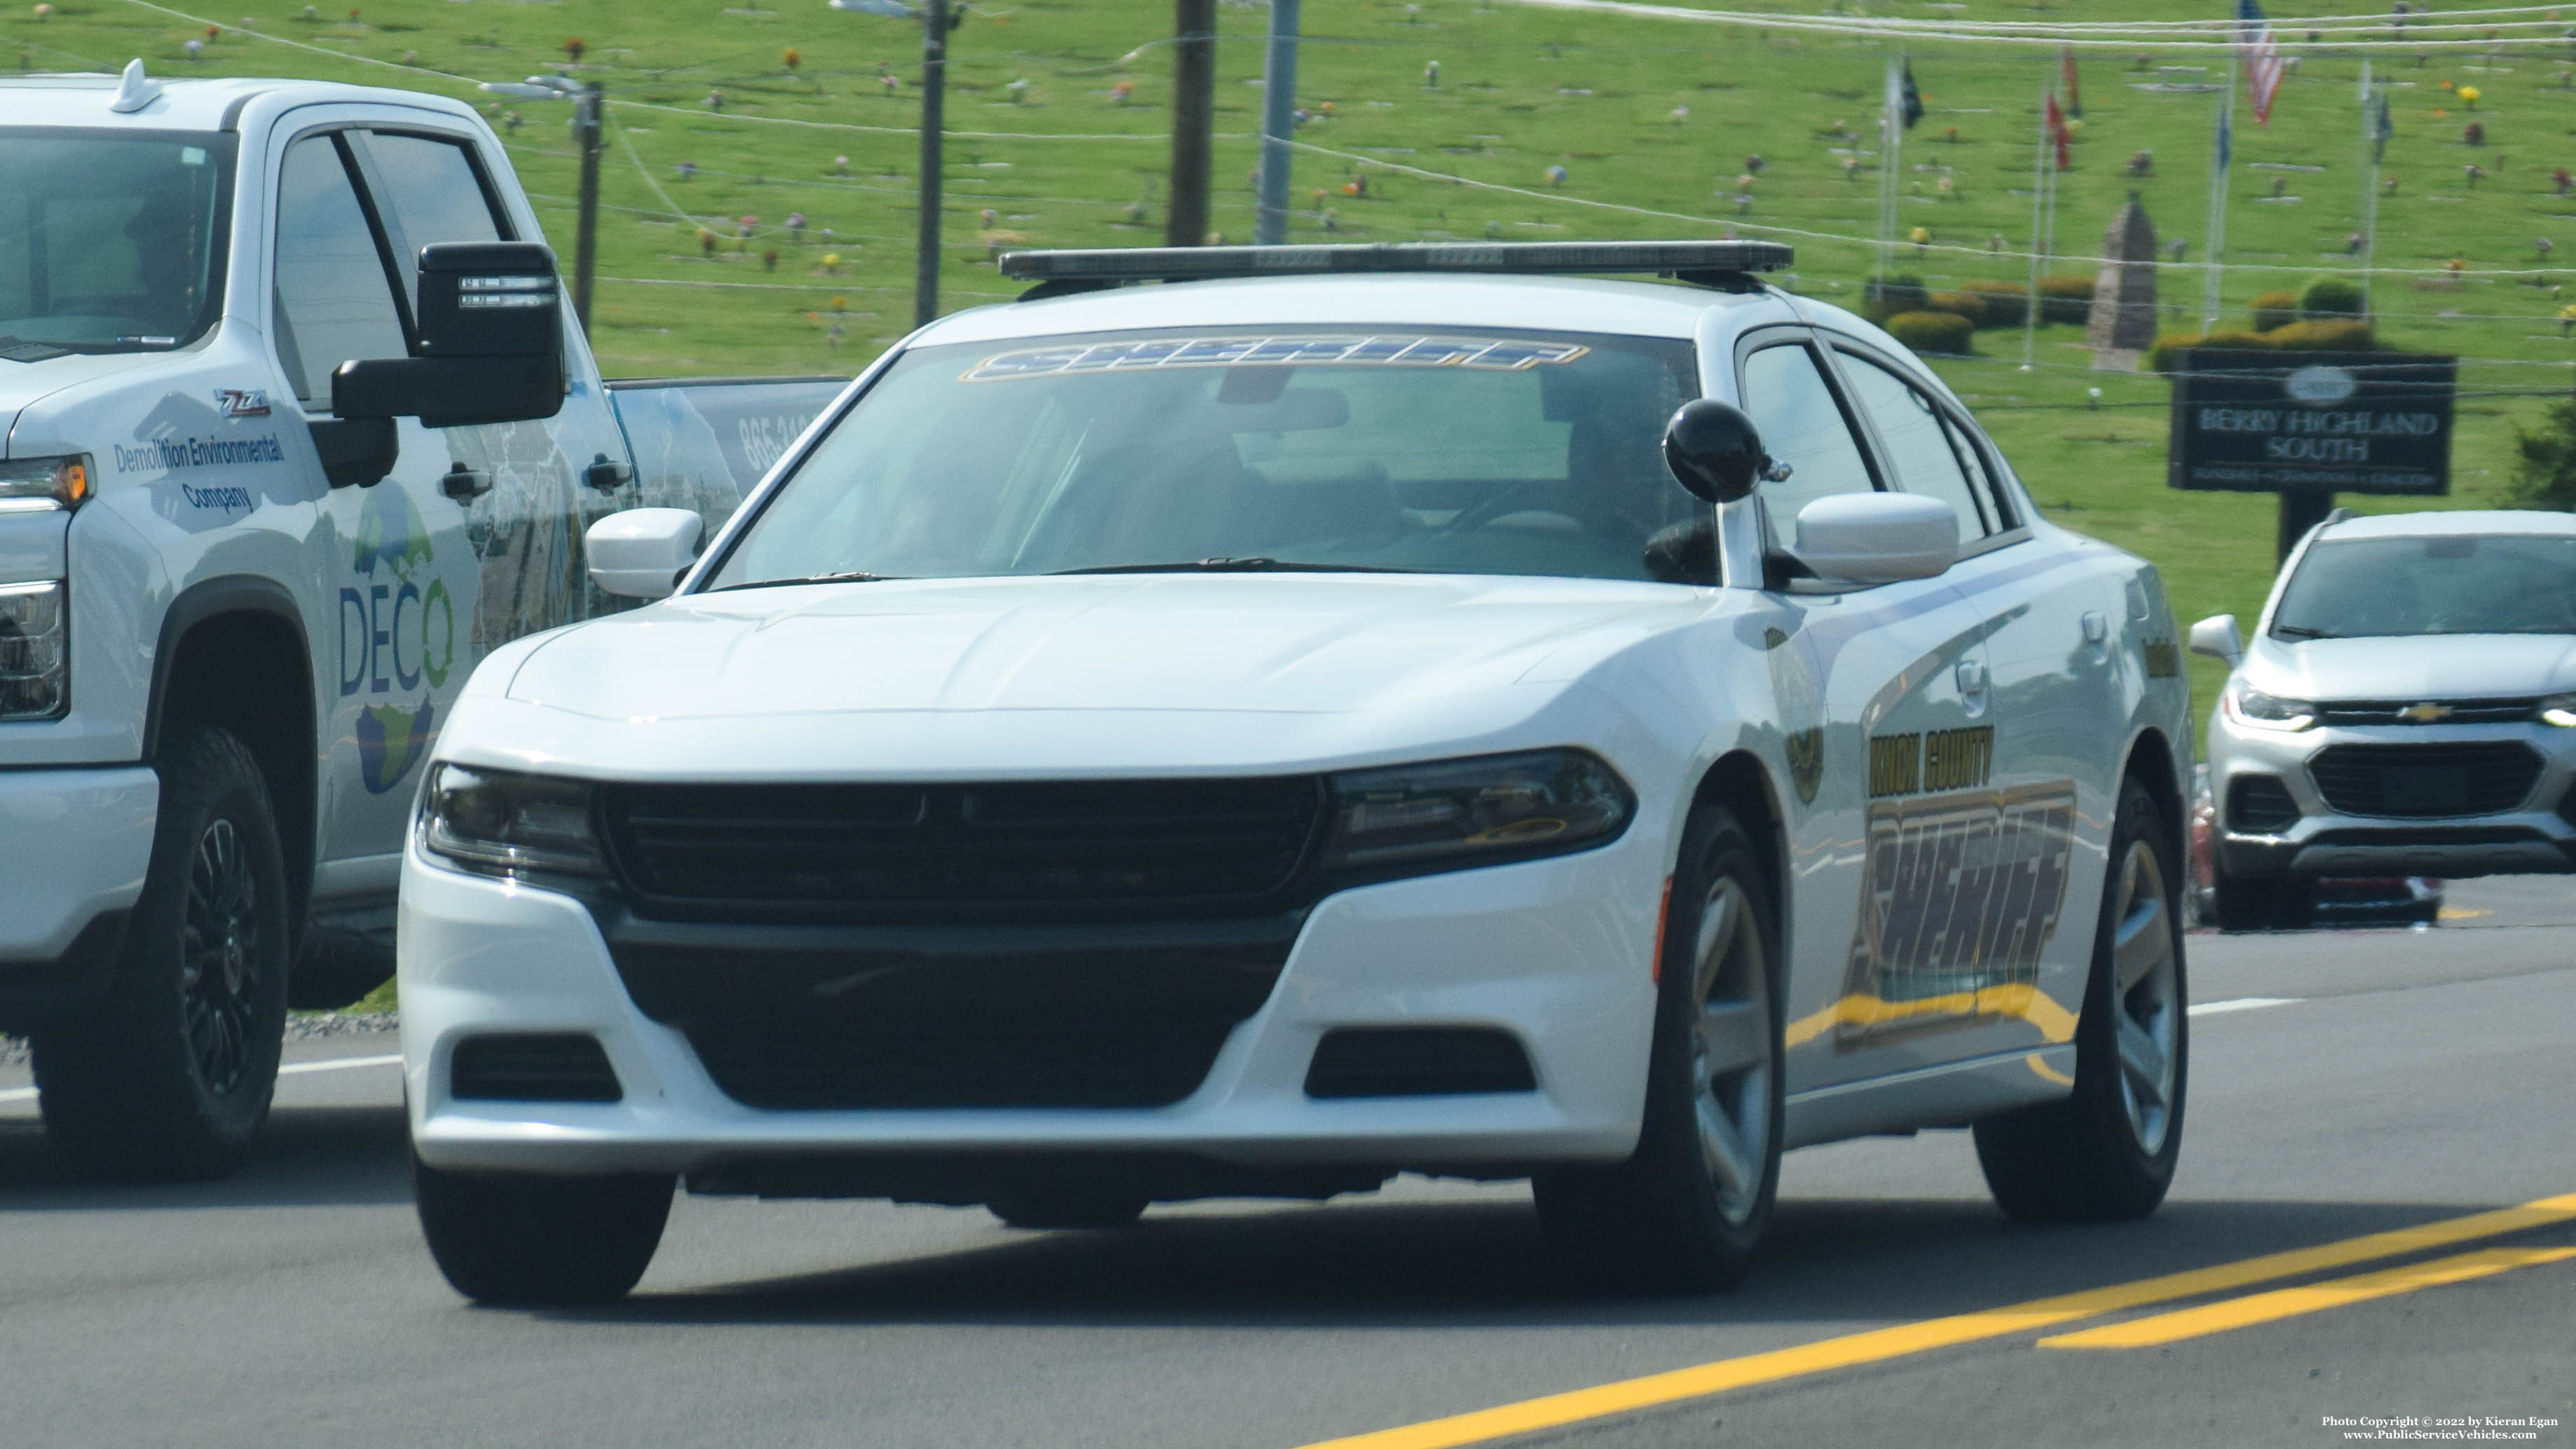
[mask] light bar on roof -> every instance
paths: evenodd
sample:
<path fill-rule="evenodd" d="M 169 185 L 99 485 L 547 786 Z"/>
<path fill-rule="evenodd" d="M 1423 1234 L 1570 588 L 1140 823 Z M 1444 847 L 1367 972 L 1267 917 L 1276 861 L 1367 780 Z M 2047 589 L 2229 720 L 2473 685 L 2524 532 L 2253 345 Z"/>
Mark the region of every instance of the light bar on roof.
<path fill-rule="evenodd" d="M 1228 246 L 1016 251 L 1003 254 L 998 264 L 1002 275 L 1019 280 L 1102 283 L 1322 274 L 1452 273 L 1485 274 L 1597 274 L 1644 273 L 1685 277 L 1777 271 L 1791 266 L 1795 255 L 1789 245 L 1766 241 L 1704 241 L 1354 244 L 1299 246 Z"/>

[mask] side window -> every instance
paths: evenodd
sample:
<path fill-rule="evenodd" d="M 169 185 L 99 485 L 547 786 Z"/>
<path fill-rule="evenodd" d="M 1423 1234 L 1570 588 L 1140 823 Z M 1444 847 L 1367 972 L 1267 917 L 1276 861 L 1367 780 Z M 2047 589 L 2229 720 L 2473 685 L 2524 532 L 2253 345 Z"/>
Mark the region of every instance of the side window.
<path fill-rule="evenodd" d="M 1994 532 L 2006 532 L 2021 526 L 2021 520 L 2016 516 L 2010 492 L 2002 483 L 1999 472 L 1991 463 L 1994 456 L 1991 442 L 1982 439 L 1975 428 L 1956 414 L 1945 414 L 1944 423 L 1971 486 L 1990 510 Z"/>
<path fill-rule="evenodd" d="M 1902 490 L 1950 502 L 1959 515 L 1962 541 L 1972 541 L 1996 531 L 1992 506 L 1972 482 L 1938 404 L 1920 389 L 1869 359 L 1846 352 L 1841 354 L 1843 372 L 1885 449 L 1886 457 Z"/>
<path fill-rule="evenodd" d="M 384 202 L 385 217 L 406 296 L 416 304 L 418 252 L 423 246 L 444 242 L 492 241 L 505 239 L 464 145 L 451 141 L 408 134 L 369 133 L 365 149 L 373 170 L 371 192 Z"/>
<path fill-rule="evenodd" d="M 1775 537 L 1785 543 L 1794 538 L 1794 521 L 1799 510 L 1819 497 L 1874 489 L 1875 484 L 1861 450 L 1812 352 L 1802 344 L 1769 347 L 1751 354 L 1743 364 L 1743 398 L 1767 452 L 1793 469 L 1789 479 L 1763 484 L 1755 495 L 1762 500 Z"/>
<path fill-rule="evenodd" d="M 347 359 L 401 358 L 409 353 L 405 332 L 376 244 L 339 150 L 331 136 L 317 134 L 292 143 L 282 163 L 278 217 L 273 330 L 279 355 L 301 401 L 328 404 L 331 372 Z"/>

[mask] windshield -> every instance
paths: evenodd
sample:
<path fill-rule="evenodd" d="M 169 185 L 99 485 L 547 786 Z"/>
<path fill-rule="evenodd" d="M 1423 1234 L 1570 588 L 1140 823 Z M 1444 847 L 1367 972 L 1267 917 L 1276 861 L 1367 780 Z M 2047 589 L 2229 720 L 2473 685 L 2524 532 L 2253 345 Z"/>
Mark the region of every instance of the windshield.
<path fill-rule="evenodd" d="M 233 137 L 214 134 L 0 128 L 0 337 L 82 352 L 149 350 L 184 345 L 206 331 L 218 313 Z"/>
<path fill-rule="evenodd" d="M 2272 634 L 2293 639 L 2474 634 L 2576 634 L 2576 535 L 2446 535 L 2320 541 L 2309 549 L 2274 615 Z"/>
<path fill-rule="evenodd" d="M 1559 333 L 1236 327 L 1125 333 L 924 348 L 901 357 L 835 428 L 751 525 L 713 579 L 716 588 L 830 575 L 951 578 L 1161 566 L 1280 567 L 1295 564 L 1461 573 L 1649 579 L 1646 543 L 1662 530 L 1705 526 L 1712 513 L 1680 488 L 1661 461 L 1660 434 L 1672 411 L 1699 391 L 1688 342 Z"/>

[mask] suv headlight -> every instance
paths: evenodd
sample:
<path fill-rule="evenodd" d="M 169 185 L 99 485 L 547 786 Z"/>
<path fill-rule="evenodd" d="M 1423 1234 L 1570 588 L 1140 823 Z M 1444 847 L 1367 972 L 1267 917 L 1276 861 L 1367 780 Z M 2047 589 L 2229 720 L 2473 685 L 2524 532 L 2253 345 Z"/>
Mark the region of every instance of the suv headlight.
<path fill-rule="evenodd" d="M 68 670 L 63 581 L 54 581 L 0 584 L 0 720 L 32 720 L 57 717 L 68 709 Z"/>
<path fill-rule="evenodd" d="M 2305 730 L 2317 722 L 2317 711 L 2313 703 L 2271 696 L 2236 681 L 2228 685 L 2223 697 L 2228 716 L 2236 722 L 2256 728 L 2286 732 Z"/>
<path fill-rule="evenodd" d="M 605 863 L 592 822 L 592 786 L 582 781 L 441 763 L 428 774 L 420 816 L 420 842 L 425 851 L 466 872 L 509 878 L 542 875 L 596 877 L 605 874 Z"/>
<path fill-rule="evenodd" d="M 1340 773 L 1330 778 L 1333 812 L 1319 867 L 1324 872 L 1400 875 L 1446 871 L 1587 849 L 1618 837 L 1634 815 L 1635 794 L 1609 764 L 1583 750 L 1553 749 Z"/>
<path fill-rule="evenodd" d="M 0 461 L 0 513 L 66 511 L 77 507 L 90 493 L 94 475 L 88 455 L 64 456 Z"/>
<path fill-rule="evenodd" d="M 2535 711 L 2536 718 L 2543 723 L 2560 727 L 2576 727 L 2576 693 L 2563 693 L 2543 698 L 2539 701 Z"/>

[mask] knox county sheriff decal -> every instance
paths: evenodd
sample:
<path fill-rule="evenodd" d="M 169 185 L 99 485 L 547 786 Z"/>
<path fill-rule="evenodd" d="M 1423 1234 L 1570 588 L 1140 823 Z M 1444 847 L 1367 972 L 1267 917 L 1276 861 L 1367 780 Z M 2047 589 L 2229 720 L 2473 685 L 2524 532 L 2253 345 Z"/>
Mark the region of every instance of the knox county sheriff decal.
<path fill-rule="evenodd" d="M 1863 894 L 1847 965 L 1845 997 L 1885 1004 L 1889 1010 L 1844 1017 L 1836 1030 L 1837 1047 L 1847 1050 L 1898 1034 L 1960 1025 L 1977 1017 L 1978 993 L 1999 987 L 2035 985 L 2042 953 L 2058 927 L 2066 900 L 2077 800 L 2072 780 L 1992 789 L 1993 729 L 1982 727 L 1876 736 L 1869 740 L 1869 789 Z"/>

